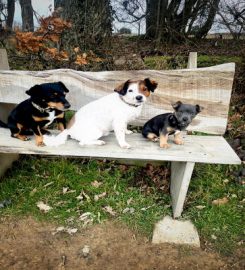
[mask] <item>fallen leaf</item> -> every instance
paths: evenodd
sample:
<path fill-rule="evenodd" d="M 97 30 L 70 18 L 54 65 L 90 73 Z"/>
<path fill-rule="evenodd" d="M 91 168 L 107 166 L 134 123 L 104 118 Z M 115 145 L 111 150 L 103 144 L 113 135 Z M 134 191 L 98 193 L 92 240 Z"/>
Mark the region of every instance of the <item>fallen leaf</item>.
<path fill-rule="evenodd" d="M 92 186 L 97 188 L 101 186 L 102 184 L 102 182 L 99 182 L 96 180 L 91 183 Z"/>
<path fill-rule="evenodd" d="M 86 212 L 82 214 L 79 218 L 80 221 L 85 221 L 83 220 L 87 219 L 87 217 L 94 215 L 90 212 Z"/>
<path fill-rule="evenodd" d="M 50 182 L 44 185 L 43 187 L 45 188 L 53 184 L 55 182 L 51 181 L 53 182 Z"/>
<path fill-rule="evenodd" d="M 83 196 L 81 192 L 76 198 L 77 200 L 82 201 L 83 200 Z"/>
<path fill-rule="evenodd" d="M 151 205 L 151 206 L 141 208 L 140 210 L 143 211 L 145 211 L 154 206 L 155 205 Z"/>
<path fill-rule="evenodd" d="M 129 205 L 133 200 L 132 196 L 131 198 L 127 200 L 127 205 Z"/>
<path fill-rule="evenodd" d="M 125 208 L 122 212 L 123 213 L 128 213 L 133 214 L 135 211 L 135 209 L 131 207 L 132 208 L 127 208 L 129 207 Z"/>
<path fill-rule="evenodd" d="M 67 227 L 66 232 L 71 235 L 76 233 L 78 230 L 77 228 L 68 228 Z"/>
<path fill-rule="evenodd" d="M 218 199 L 212 201 L 212 204 L 215 205 L 223 205 L 227 203 L 228 203 L 228 198 L 226 197 Z"/>
<path fill-rule="evenodd" d="M 198 206 L 194 206 L 198 209 L 201 210 L 205 208 L 207 206 L 200 205 L 196 205 Z"/>
<path fill-rule="evenodd" d="M 105 206 L 103 209 L 103 210 L 113 216 L 117 215 L 116 214 L 116 213 L 112 208 L 111 206 Z"/>
<path fill-rule="evenodd" d="M 87 245 L 85 245 L 82 250 L 82 253 L 83 257 L 87 257 L 89 255 L 90 251 L 90 247 Z"/>
<path fill-rule="evenodd" d="M 91 200 L 89 196 L 90 195 L 87 195 L 84 191 L 80 191 L 82 192 L 76 197 L 76 199 L 81 201 L 85 198 L 89 203 Z"/>
<path fill-rule="evenodd" d="M 80 49 L 79 47 L 76 47 L 72 50 L 74 50 L 74 52 L 78 53 Z"/>
<path fill-rule="evenodd" d="M 56 228 L 56 232 L 61 232 L 65 230 L 65 227 L 63 226 L 59 226 L 61 227 Z"/>
<path fill-rule="evenodd" d="M 85 227 L 90 224 L 92 224 L 94 219 L 94 215 L 90 212 L 85 212 L 87 213 L 83 213 L 79 218 L 79 220 L 83 222 L 83 227 Z"/>
<path fill-rule="evenodd" d="M 50 206 L 46 204 L 41 201 L 37 203 L 37 207 L 40 208 L 38 209 L 46 213 L 50 211 L 52 208 L 51 206 L 50 208 Z"/>
<path fill-rule="evenodd" d="M 69 187 L 63 187 L 62 189 L 62 193 L 65 194 L 66 194 L 69 189 Z"/>
<path fill-rule="evenodd" d="M 37 192 L 37 188 L 35 188 L 30 192 L 30 196 L 32 196 Z"/>
<path fill-rule="evenodd" d="M 97 201 L 102 198 L 106 196 L 107 193 L 105 192 L 102 193 L 94 196 L 94 200 Z"/>
<path fill-rule="evenodd" d="M 52 234 L 54 235 L 60 232 L 65 232 L 71 235 L 76 233 L 78 230 L 77 228 L 72 228 L 61 226 L 59 228 L 58 226 Z"/>

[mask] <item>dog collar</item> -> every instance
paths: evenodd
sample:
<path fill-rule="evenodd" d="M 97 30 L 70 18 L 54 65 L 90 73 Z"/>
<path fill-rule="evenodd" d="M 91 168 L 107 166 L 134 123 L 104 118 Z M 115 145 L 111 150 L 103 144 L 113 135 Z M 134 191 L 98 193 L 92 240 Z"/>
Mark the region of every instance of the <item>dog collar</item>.
<path fill-rule="evenodd" d="M 52 108 L 43 108 L 33 102 L 31 102 L 33 106 L 34 107 L 42 113 L 47 112 L 53 111 L 52 110 Z"/>
<path fill-rule="evenodd" d="M 138 105 L 129 103 L 125 101 L 122 97 L 121 95 L 120 98 L 124 103 L 125 103 L 130 106 L 134 107 L 138 107 L 142 105 L 140 104 Z"/>

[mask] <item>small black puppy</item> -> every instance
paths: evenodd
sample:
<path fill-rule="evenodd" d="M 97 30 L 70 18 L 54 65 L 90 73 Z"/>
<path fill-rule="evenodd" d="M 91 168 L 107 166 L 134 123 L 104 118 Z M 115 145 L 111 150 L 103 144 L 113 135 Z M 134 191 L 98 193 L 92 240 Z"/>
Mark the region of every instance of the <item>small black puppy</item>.
<path fill-rule="evenodd" d="M 144 124 L 143 128 L 142 133 L 144 137 L 154 142 L 158 141 L 160 135 L 160 148 L 168 148 L 171 146 L 167 143 L 168 139 L 168 135 L 174 134 L 174 142 L 180 145 L 184 143 L 181 137 L 180 132 L 186 128 L 191 122 L 194 117 L 199 113 L 204 108 L 198 105 L 183 104 L 180 100 L 178 102 L 172 105 L 175 111 L 174 113 L 167 113 L 156 116 Z"/>
<path fill-rule="evenodd" d="M 9 128 L 11 132 L 11 136 L 19 139 L 25 141 L 29 139 L 25 136 L 30 134 L 30 130 L 34 132 L 36 141 L 36 145 L 40 146 L 43 145 L 43 137 L 42 135 L 48 132 L 46 129 L 55 119 L 57 121 L 59 129 L 64 130 L 66 126 L 64 115 L 64 111 L 70 107 L 70 103 L 66 100 L 65 96 L 69 91 L 66 87 L 62 82 L 57 82 L 53 83 L 46 83 L 34 86 L 25 92 L 31 97 L 17 105 L 9 115 L 7 124 L 0 122 L 1 126 Z"/>

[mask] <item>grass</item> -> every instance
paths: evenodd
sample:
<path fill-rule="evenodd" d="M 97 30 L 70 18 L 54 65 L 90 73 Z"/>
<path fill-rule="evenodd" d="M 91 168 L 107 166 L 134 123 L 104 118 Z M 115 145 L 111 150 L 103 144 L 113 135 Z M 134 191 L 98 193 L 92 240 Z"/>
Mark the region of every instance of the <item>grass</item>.
<path fill-rule="evenodd" d="M 111 162 L 107 162 L 76 159 L 54 158 L 43 158 L 29 156 L 17 161 L 0 184 L 0 201 L 10 199 L 12 204 L 7 207 L 0 209 L 0 216 L 31 215 L 39 219 L 76 226 L 83 226 L 83 222 L 78 219 L 83 213 L 90 212 L 94 223 L 98 223 L 108 219 L 117 219 L 125 223 L 136 231 L 150 237 L 155 223 L 167 214 L 171 214 L 169 194 L 164 192 L 155 185 L 149 177 L 139 172 L 144 168 L 133 166 L 118 166 Z M 194 177 L 191 183 L 183 218 L 192 220 L 199 230 L 202 241 L 207 241 L 215 249 L 225 254 L 232 253 L 244 232 L 243 225 L 243 206 L 241 202 L 244 197 L 244 190 L 229 175 L 231 167 L 214 165 L 197 165 L 194 173 Z M 40 200 L 52 207 L 52 210 L 47 213 L 41 212 L 36 206 Z M 228 203 L 221 206 L 213 205 L 212 200 L 224 197 L 228 197 Z M 144 192 L 136 183 L 144 178 L 144 185 L 150 186 L 150 192 Z M 109 205 L 115 213 L 114 216 L 103 209 Z M 106 192 L 105 196 L 96 201 L 94 196 L 102 193 Z M 97 187 L 93 185 L 94 180 L 102 184 Z M 83 200 L 76 199 L 83 191 Z M 67 193 L 63 194 L 63 188 L 69 188 Z M 203 209 L 196 209 L 200 205 L 206 207 Z M 229 182 L 223 182 L 228 176 Z M 124 210 L 131 208 L 132 212 Z"/>
<path fill-rule="evenodd" d="M 152 69 L 164 70 L 167 69 L 173 69 L 177 68 L 179 69 L 186 68 L 188 58 L 184 56 L 179 55 L 177 56 L 153 56 L 145 57 L 144 62 L 147 68 Z M 209 55 L 200 55 L 199 53 L 198 57 L 197 62 L 198 67 L 205 67 L 222 64 L 225 63 L 233 62 L 240 63 L 241 61 L 241 57 L 235 56 L 231 56 L 219 55 L 215 56 Z"/>

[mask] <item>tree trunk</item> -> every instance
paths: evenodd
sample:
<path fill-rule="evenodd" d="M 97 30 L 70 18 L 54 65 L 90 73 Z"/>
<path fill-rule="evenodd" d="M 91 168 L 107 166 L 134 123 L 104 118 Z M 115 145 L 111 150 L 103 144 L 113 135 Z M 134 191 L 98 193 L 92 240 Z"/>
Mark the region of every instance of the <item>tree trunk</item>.
<path fill-rule="evenodd" d="M 198 39 L 200 39 L 206 36 L 211 28 L 213 24 L 214 19 L 218 10 L 218 5 L 219 7 L 220 0 L 212 0 L 214 1 L 210 1 L 210 7 L 207 19 L 203 26 L 202 26 L 196 34 L 195 37 Z"/>
<path fill-rule="evenodd" d="M 7 3 L 7 11 L 8 13 L 6 23 L 7 30 L 12 30 L 14 16 L 15 10 L 15 0 L 8 0 Z"/>
<path fill-rule="evenodd" d="M 21 8 L 22 24 L 22 31 L 34 31 L 33 11 L 31 0 L 19 0 Z"/>
<path fill-rule="evenodd" d="M 168 3 L 168 0 L 149 0 L 147 4 L 146 28 L 146 35 L 148 38 L 161 39 L 165 35 L 166 31 L 166 20 L 165 20 Z"/>

